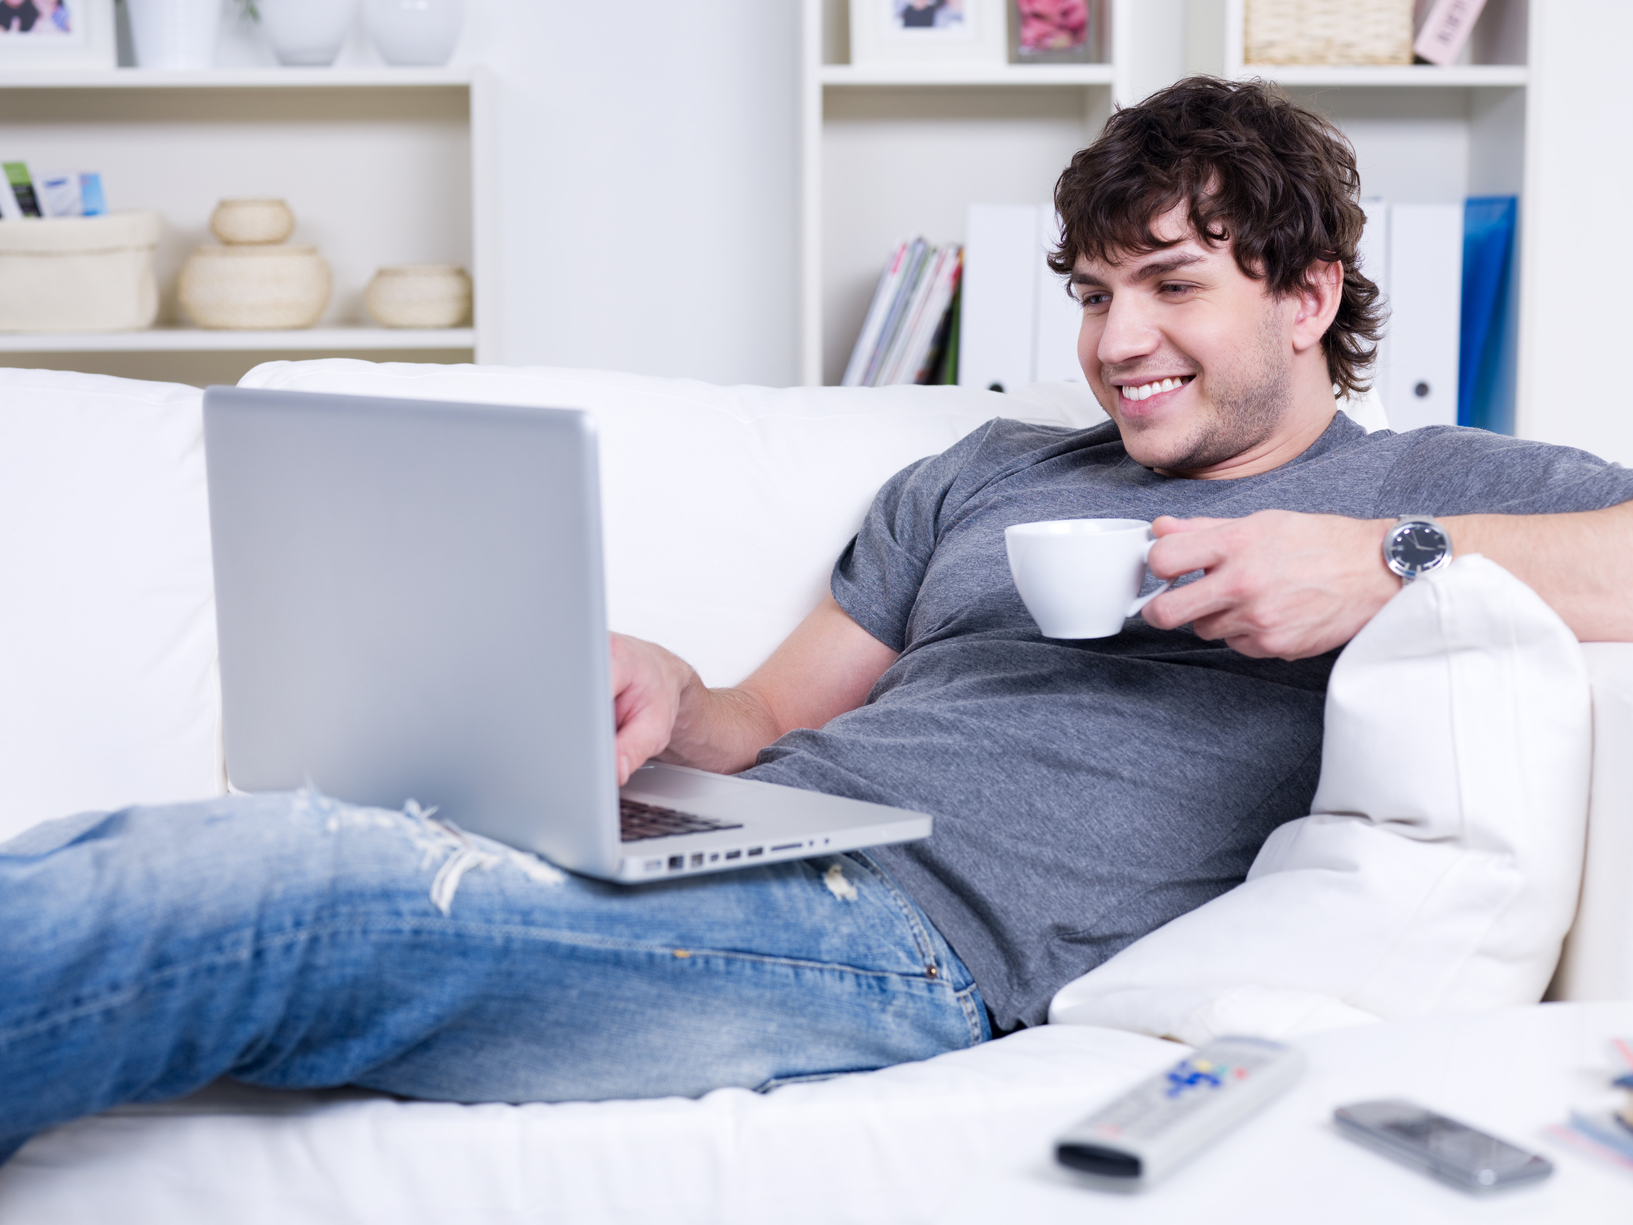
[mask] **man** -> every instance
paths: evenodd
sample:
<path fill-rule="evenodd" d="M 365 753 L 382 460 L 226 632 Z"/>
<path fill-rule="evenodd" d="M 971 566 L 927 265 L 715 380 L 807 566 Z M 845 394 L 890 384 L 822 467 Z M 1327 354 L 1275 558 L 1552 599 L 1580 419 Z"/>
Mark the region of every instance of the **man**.
<path fill-rule="evenodd" d="M 285 1087 L 357 1083 L 416 1097 L 517 1101 L 701 1092 L 919 1059 L 1043 1019 L 1052 992 L 1145 933 L 1235 885 L 1274 826 L 1306 812 L 1318 774 L 1324 686 L 1336 651 L 1401 587 L 1381 548 L 1397 513 L 1441 515 L 1456 552 L 1485 552 L 1536 588 L 1583 638 L 1633 638 L 1633 475 L 1579 452 L 1452 428 L 1368 436 L 1336 410 L 1334 390 L 1361 386 L 1378 326 L 1375 289 L 1354 262 L 1361 225 L 1354 155 L 1336 131 L 1270 87 L 1192 79 L 1120 113 L 1063 174 L 1056 195 L 1066 230 L 1055 260 L 1084 308 L 1079 359 L 1114 423 L 1082 432 L 995 421 L 889 481 L 835 567 L 830 595 L 750 679 L 715 692 L 662 647 L 621 637 L 612 642 L 620 776 L 652 757 L 932 811 L 937 834 L 918 844 L 631 889 L 580 879 L 419 816 L 354 809 L 316 796 L 262 796 L 76 818 L 32 830 L 0 852 L 0 1153 L 48 1125 L 117 1103 L 181 1095 L 221 1075 Z M 1155 519 L 1154 573 L 1196 577 L 1155 600 L 1115 638 L 1073 643 L 1041 639 L 1009 581 L 1002 530 L 1011 523 L 1081 516 Z M 444 874 L 462 881 L 446 914 L 430 903 L 427 885 Z"/>

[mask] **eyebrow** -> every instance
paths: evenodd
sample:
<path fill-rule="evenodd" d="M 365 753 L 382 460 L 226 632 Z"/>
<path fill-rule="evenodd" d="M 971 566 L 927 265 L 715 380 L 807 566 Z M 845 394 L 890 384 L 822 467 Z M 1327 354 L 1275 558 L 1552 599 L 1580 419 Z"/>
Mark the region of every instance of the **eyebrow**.
<path fill-rule="evenodd" d="M 1152 261 L 1140 267 L 1131 278 L 1136 284 L 1167 275 L 1184 267 L 1204 261 L 1205 256 L 1194 252 L 1185 252 Z M 1070 278 L 1070 284 L 1077 285 L 1103 286 L 1104 282 L 1099 278 L 1090 274 L 1074 271 Z"/>

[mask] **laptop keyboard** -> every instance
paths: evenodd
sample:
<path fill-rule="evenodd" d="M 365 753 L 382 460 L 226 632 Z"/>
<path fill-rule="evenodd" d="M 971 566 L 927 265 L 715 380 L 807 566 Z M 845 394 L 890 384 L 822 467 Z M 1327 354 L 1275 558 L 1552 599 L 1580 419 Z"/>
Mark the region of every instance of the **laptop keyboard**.
<path fill-rule="evenodd" d="M 621 841 L 628 842 L 686 834 L 743 828 L 741 824 L 721 821 L 628 799 L 620 798 Z"/>

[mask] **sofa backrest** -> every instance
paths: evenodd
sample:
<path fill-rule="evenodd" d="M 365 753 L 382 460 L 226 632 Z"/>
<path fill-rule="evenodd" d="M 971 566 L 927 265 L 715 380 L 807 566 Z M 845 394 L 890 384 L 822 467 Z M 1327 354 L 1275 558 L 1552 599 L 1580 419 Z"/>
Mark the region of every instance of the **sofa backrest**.
<path fill-rule="evenodd" d="M 0 840 L 41 819 L 124 804 L 218 794 L 222 787 L 216 648 L 199 392 L 191 387 L 50 371 L 0 370 L 0 721 Z"/>
<path fill-rule="evenodd" d="M 1010 396 L 960 387 L 904 387 L 877 389 L 722 387 L 691 381 L 562 369 L 387 364 L 331 359 L 265 364 L 248 373 L 239 386 L 335 393 L 580 408 L 595 415 L 599 433 L 609 624 L 615 630 L 661 643 L 692 663 L 709 685 L 731 685 L 750 673 L 816 604 L 826 589 L 830 568 L 883 481 L 913 460 L 937 453 L 993 416 L 1004 415 L 1063 425 L 1104 419 L 1084 386 Z"/>
<path fill-rule="evenodd" d="M 92 808 L 220 794 L 224 785 L 199 390 L 54 371 L 0 371 L 0 699 L 0 840 L 41 819 Z M 595 413 L 600 427 L 610 615 L 614 628 L 662 642 L 692 661 L 712 685 L 730 684 L 748 673 L 818 600 L 836 556 L 882 480 L 909 462 L 938 451 L 994 415 L 1081 426 L 1102 417 L 1083 387 L 1052 385 L 1006 395 L 961 388 L 795 389 L 732 388 L 587 371 L 395 365 L 327 360 L 258 366 L 242 385 L 328 392 L 581 407 Z M 1557 990 L 1565 999 L 1633 996 L 1633 920 L 1624 883 L 1633 867 L 1633 779 L 1617 750 L 1633 731 L 1633 645 L 1605 644 L 1588 649 L 1597 723 L 1587 880 Z"/>

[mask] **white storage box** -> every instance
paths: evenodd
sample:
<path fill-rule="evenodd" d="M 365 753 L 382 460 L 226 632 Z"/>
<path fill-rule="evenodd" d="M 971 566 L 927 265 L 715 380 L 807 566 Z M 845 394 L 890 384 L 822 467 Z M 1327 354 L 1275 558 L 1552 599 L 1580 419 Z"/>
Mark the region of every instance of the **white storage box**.
<path fill-rule="evenodd" d="M 115 212 L 104 216 L 13 220 L 0 223 L 0 332 L 95 332 L 139 329 L 152 325 L 159 302 L 152 256 L 163 226 L 159 214 L 149 210 Z"/>

